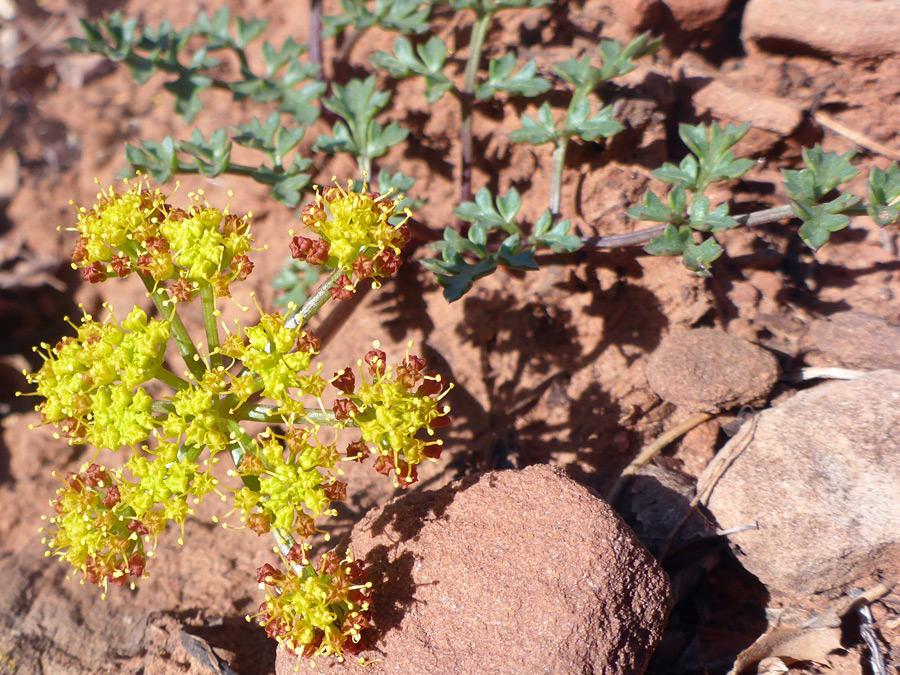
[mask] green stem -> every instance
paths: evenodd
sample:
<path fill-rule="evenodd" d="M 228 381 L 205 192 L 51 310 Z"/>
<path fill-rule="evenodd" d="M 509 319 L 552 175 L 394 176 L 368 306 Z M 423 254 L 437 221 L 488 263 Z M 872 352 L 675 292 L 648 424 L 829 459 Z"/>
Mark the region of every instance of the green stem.
<path fill-rule="evenodd" d="M 177 391 L 186 389 L 191 386 L 189 382 L 180 377 L 163 367 L 159 367 L 154 373 L 154 377 L 158 380 L 171 387 Z"/>
<path fill-rule="evenodd" d="M 326 279 L 307 300 L 298 312 L 286 319 L 285 324 L 287 328 L 292 329 L 306 324 L 324 305 L 330 298 L 329 290 L 334 287 L 336 280 L 345 272 L 339 268 L 331 273 Z"/>
<path fill-rule="evenodd" d="M 277 406 L 250 403 L 246 403 L 230 413 L 235 417 L 233 418 L 264 422 L 271 422 L 273 413 L 278 410 Z M 346 426 L 359 426 L 351 420 L 338 420 L 332 411 L 307 410 L 303 417 L 303 421 L 314 426 L 335 426 L 339 424 Z"/>
<path fill-rule="evenodd" d="M 155 287 L 155 282 L 150 276 L 142 272 L 137 272 L 160 314 L 166 320 L 171 321 L 172 337 L 189 371 L 198 380 L 202 378 L 206 368 L 181 319 L 173 307 L 165 303 L 163 298 Z"/>
<path fill-rule="evenodd" d="M 469 54 L 464 74 L 461 103 L 461 177 L 460 202 L 470 201 L 472 196 L 471 177 L 473 158 L 473 103 L 472 96 L 475 90 L 476 78 L 482 56 L 484 43 L 494 12 L 490 11 L 477 17 L 472 31 Z"/>
<path fill-rule="evenodd" d="M 205 329 L 209 350 L 210 365 L 212 369 L 219 369 L 222 365 L 222 356 L 218 351 L 220 346 L 215 298 L 214 290 L 211 284 L 207 282 L 200 282 L 200 289 L 201 302 L 204 320 Z"/>
<path fill-rule="evenodd" d="M 175 412 L 175 408 L 174 403 L 168 401 L 164 401 L 154 400 L 151 404 L 151 412 L 156 413 L 164 413 L 166 414 Z"/>
<path fill-rule="evenodd" d="M 551 188 L 549 204 L 550 211 L 554 218 L 560 213 L 562 181 L 563 177 L 567 147 L 569 140 L 568 136 L 562 135 L 557 139 L 552 156 L 552 171 Z"/>

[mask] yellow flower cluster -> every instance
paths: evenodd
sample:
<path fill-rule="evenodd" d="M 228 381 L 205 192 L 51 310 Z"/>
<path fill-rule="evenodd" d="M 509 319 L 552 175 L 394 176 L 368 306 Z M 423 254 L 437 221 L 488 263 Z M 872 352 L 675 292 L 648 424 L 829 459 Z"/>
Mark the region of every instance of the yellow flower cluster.
<path fill-rule="evenodd" d="M 251 251 L 250 216 L 238 217 L 211 207 L 202 200 L 202 194 L 190 195 L 193 204 L 187 211 L 167 204 L 168 197 L 158 189 L 148 190 L 142 179 L 119 194 L 112 188 L 100 193 L 93 209 L 79 208 L 75 229 L 81 235 L 72 254 L 73 266 L 82 269 L 82 278 L 93 283 L 101 282 L 112 276 L 126 277 L 136 270 L 160 284 L 171 281 L 167 289 L 175 301 L 189 300 L 200 284 L 210 283 L 218 296 L 228 296 L 231 282 L 247 278 L 254 266 L 247 255 Z"/>

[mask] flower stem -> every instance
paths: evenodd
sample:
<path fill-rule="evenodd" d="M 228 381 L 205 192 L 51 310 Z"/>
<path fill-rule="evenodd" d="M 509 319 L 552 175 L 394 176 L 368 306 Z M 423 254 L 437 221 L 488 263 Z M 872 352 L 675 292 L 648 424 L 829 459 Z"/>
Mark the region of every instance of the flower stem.
<path fill-rule="evenodd" d="M 277 406 L 250 403 L 246 403 L 232 412 L 234 418 L 264 422 L 271 422 L 273 413 L 278 410 Z M 339 424 L 346 426 L 358 426 L 352 419 L 338 421 L 334 412 L 318 410 L 307 410 L 301 418 L 304 422 L 314 426 L 335 426 Z"/>
<path fill-rule="evenodd" d="M 163 367 L 159 367 L 154 373 L 154 377 L 165 384 L 171 387 L 177 391 L 186 389 L 191 386 L 189 382 L 180 377 Z"/>
<path fill-rule="evenodd" d="M 473 157 L 473 102 L 472 98 L 475 88 L 476 78 L 482 55 L 484 42 L 493 16 L 493 12 L 489 12 L 477 17 L 472 31 L 469 54 L 464 74 L 461 102 L 461 177 L 460 202 L 470 201 L 472 197 L 471 176 Z"/>
<path fill-rule="evenodd" d="M 172 337 L 188 369 L 197 380 L 201 379 L 206 368 L 180 317 L 172 306 L 166 304 L 155 287 L 155 282 L 150 276 L 142 272 L 137 272 L 157 309 L 164 319 L 171 321 Z"/>
<path fill-rule="evenodd" d="M 566 154 L 569 138 L 564 135 L 560 135 L 556 142 L 553 152 L 552 159 L 552 170 L 551 189 L 549 203 L 549 208 L 553 217 L 559 216 L 561 202 L 561 193 Z"/>
<path fill-rule="evenodd" d="M 200 282 L 200 293 L 205 329 L 209 351 L 210 365 L 212 369 L 219 369 L 222 365 L 222 355 L 218 352 L 220 345 L 217 318 L 217 312 L 215 304 L 215 297 L 213 288 L 211 284 L 207 282 Z"/>
<path fill-rule="evenodd" d="M 336 280 L 345 272 L 339 268 L 334 270 L 307 300 L 298 312 L 289 317 L 285 322 L 285 326 L 290 329 L 305 325 L 309 320 L 313 316 L 321 309 L 330 297 L 329 290 L 334 287 Z"/>

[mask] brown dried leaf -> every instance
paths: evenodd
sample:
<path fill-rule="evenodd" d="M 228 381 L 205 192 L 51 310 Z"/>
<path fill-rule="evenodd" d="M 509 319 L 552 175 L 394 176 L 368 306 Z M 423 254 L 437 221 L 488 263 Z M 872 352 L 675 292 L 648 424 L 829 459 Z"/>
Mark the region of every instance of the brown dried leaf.
<path fill-rule="evenodd" d="M 777 657 L 788 664 L 800 661 L 813 661 L 819 663 L 827 663 L 826 657 L 830 652 L 840 648 L 841 632 L 839 628 L 803 629 L 788 628 L 772 630 L 766 633 L 750 646 L 739 654 L 729 675 L 739 675 L 764 659 L 771 657 Z"/>

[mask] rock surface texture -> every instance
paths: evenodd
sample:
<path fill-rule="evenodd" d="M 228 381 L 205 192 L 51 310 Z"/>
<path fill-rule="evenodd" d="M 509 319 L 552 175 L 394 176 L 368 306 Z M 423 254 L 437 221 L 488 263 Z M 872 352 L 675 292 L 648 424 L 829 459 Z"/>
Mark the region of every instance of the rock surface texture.
<path fill-rule="evenodd" d="M 825 384 L 800 393 L 778 407 L 760 413 L 755 423 L 751 420 L 718 454 L 735 459 L 718 481 L 714 480 L 718 462 L 712 462 L 699 480 L 698 491 L 713 489 L 707 506 L 723 529 L 759 522 L 759 528 L 730 536 L 742 564 L 775 594 L 800 600 L 813 593 L 846 587 L 874 576 L 895 584 L 900 575 L 900 372 L 884 370 L 871 372 L 855 380 Z"/>
<path fill-rule="evenodd" d="M 900 326 L 894 325 L 877 316 L 859 311 L 847 311 L 838 313 L 826 319 L 817 319 L 811 323 L 801 343 L 805 361 L 811 365 L 838 366 L 873 370 L 880 369 L 900 370 Z"/>
<path fill-rule="evenodd" d="M 503 674 L 540 673 L 618 675 L 642 673 L 662 632 L 671 604 L 668 578 L 611 507 L 585 488 L 566 477 L 562 470 L 540 465 L 517 471 L 494 472 L 460 481 L 437 491 L 407 494 L 368 514 L 354 529 L 349 543 L 356 556 L 367 561 L 375 591 L 375 646 L 361 655 L 374 662 L 363 671 L 371 675 L 386 673 L 453 674 Z M 319 658 L 315 667 L 328 672 L 359 671 L 356 662 L 329 663 Z M 279 651 L 277 673 L 292 674 L 297 659 Z"/>
<path fill-rule="evenodd" d="M 900 50 L 897 38 L 899 2 L 894 1 L 856 0 L 750 0 L 744 10 L 741 39 L 749 53 L 755 48 L 790 53 L 814 53 L 854 58 L 875 58 L 896 55 Z"/>
<path fill-rule="evenodd" d="M 722 410 L 762 400 L 766 397 L 777 379 L 778 367 L 775 357 L 758 346 L 714 329 L 696 329 L 668 336 L 651 356 L 647 365 L 647 379 L 650 386 L 662 399 L 693 411 L 714 413 Z"/>

